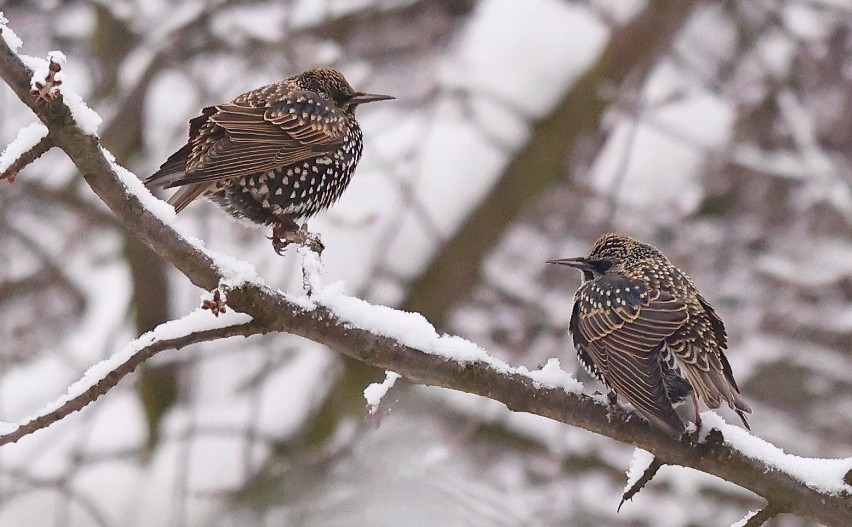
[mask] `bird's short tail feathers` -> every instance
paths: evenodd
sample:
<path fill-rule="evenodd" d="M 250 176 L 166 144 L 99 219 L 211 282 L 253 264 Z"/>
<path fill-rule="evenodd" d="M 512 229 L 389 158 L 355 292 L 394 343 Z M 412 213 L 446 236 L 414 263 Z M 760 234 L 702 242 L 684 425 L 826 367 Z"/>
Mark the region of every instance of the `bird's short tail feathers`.
<path fill-rule="evenodd" d="M 738 392 L 718 370 L 710 367 L 709 371 L 690 369 L 687 373 L 690 381 L 698 395 L 709 408 L 715 409 L 719 407 L 723 399 L 727 402 L 728 406 L 738 414 L 747 430 L 751 430 L 744 414 L 752 412 L 751 408 L 742 398 Z"/>
<path fill-rule="evenodd" d="M 180 187 L 176 193 L 167 201 L 174 207 L 176 212 L 180 212 L 190 203 L 198 197 L 204 194 L 208 189 L 210 185 L 203 183 L 198 184 L 193 184 Z"/>
<path fill-rule="evenodd" d="M 151 186 L 170 187 L 176 181 L 182 179 L 185 175 L 186 163 L 191 150 L 191 145 L 187 144 L 170 156 L 153 175 L 147 178 L 144 182 L 146 186 Z"/>

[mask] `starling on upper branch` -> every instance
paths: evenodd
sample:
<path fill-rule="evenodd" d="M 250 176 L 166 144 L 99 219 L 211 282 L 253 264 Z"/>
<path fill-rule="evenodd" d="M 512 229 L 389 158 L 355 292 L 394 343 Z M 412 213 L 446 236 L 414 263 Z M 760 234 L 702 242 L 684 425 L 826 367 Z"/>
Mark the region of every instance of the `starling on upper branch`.
<path fill-rule="evenodd" d="M 144 183 L 168 188 L 180 187 L 168 202 L 179 212 L 199 196 L 207 196 L 234 216 L 260 224 L 273 226 L 273 246 L 279 254 L 289 241 L 306 242 L 307 231 L 299 228 L 296 220 L 310 217 L 337 201 L 350 182 L 363 149 L 362 132 L 354 116 L 355 108 L 362 103 L 393 99 L 391 96 L 356 92 L 340 72 L 330 68 L 316 68 L 240 95 L 229 103 L 205 108 L 189 122 L 189 141 L 173 155 Z"/>
<path fill-rule="evenodd" d="M 551 260 L 547 262 L 574 267 L 582 272 L 583 284 L 577 291 L 569 328 L 579 359 L 586 369 L 610 389 L 610 400 L 613 405 L 618 396 L 623 397 L 653 424 L 678 439 L 686 429 L 672 405 L 691 395 L 696 415 L 696 426 L 701 429 L 696 396 L 712 408 L 718 408 L 723 399 L 749 427 L 744 414 L 752 411 L 742 399 L 724 351 L 727 347 L 727 336 L 723 323 L 686 274 L 675 266 L 656 248 L 625 236 L 607 234 L 600 238 L 585 257 Z"/>

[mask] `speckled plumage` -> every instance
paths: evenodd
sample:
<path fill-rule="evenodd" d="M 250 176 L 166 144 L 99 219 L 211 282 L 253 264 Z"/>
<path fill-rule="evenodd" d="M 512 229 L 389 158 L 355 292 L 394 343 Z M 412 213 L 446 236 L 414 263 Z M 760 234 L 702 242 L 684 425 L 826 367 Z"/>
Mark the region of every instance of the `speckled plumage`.
<path fill-rule="evenodd" d="M 610 234 L 600 237 L 585 257 L 549 261 L 581 269 L 584 283 L 576 293 L 570 328 L 579 359 L 586 369 L 616 394 L 624 398 L 653 423 L 677 438 L 686 430 L 672 406 L 689 395 L 702 399 L 711 408 L 717 408 L 724 401 L 739 414 L 746 426 L 745 412 L 752 411 L 739 395 L 739 390 L 724 352 L 727 347 L 727 337 L 724 325 L 708 302 L 700 295 L 690 278 L 673 264 L 656 248 L 628 237 Z"/>
<path fill-rule="evenodd" d="M 207 196 L 235 217 L 293 232 L 297 227 L 296 220 L 310 217 L 337 201 L 350 182 L 362 152 L 362 132 L 354 116 L 356 105 L 391 98 L 390 96 L 367 94 L 353 90 L 341 73 L 329 68 L 316 68 L 240 95 L 229 103 L 205 108 L 189 124 L 189 138 L 187 144 L 172 155 L 145 183 L 166 187 L 180 187 L 169 201 L 179 213 L 197 197 Z"/>

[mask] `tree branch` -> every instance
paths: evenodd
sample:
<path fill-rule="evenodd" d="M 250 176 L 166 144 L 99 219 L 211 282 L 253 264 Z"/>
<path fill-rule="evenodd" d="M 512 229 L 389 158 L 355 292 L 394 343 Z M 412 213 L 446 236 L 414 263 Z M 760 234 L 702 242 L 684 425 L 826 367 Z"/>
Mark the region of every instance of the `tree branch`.
<path fill-rule="evenodd" d="M 23 153 L 5 170 L 0 175 L 0 181 L 5 179 L 13 183 L 19 171 L 37 159 L 54 146 L 48 137 L 44 137 L 30 149 Z"/>
<path fill-rule="evenodd" d="M 434 351 L 455 346 L 470 354 L 472 345 L 453 337 L 423 336 L 432 327 L 421 317 L 375 306 L 346 296 L 334 298 L 315 288 L 317 301 L 295 299 L 264 285 L 260 280 L 235 280 L 233 265 L 193 244 L 147 209 L 105 155 L 97 138 L 85 134 L 76 126 L 61 98 L 38 106 L 28 91 L 32 73 L 0 38 L 0 75 L 26 105 L 49 127 L 49 138 L 71 158 L 89 185 L 133 234 L 178 268 L 197 286 L 209 290 L 230 282 L 227 306 L 252 316 L 258 326 L 302 336 L 364 362 L 397 372 L 413 382 L 450 388 L 498 400 L 512 410 L 533 413 L 585 429 L 649 451 L 664 464 L 686 466 L 724 479 L 761 495 L 780 512 L 789 512 L 832 526 L 852 525 L 852 487 L 843 486 L 842 474 L 851 467 L 844 467 L 837 479 L 837 491 L 822 491 L 804 484 L 806 478 L 792 470 L 750 457 L 715 430 L 704 444 L 693 445 L 688 441 L 675 442 L 643 420 L 624 412 L 608 423 L 606 404 L 590 396 L 537 382 L 522 370 L 509 368 L 482 352 L 453 360 Z M 371 331 L 358 327 L 357 310 L 341 308 L 354 306 L 394 320 L 404 316 L 413 336 L 389 325 Z M 720 424 L 727 434 L 740 438 L 733 426 Z M 322 304 L 326 299 L 334 308 Z"/>
<path fill-rule="evenodd" d="M 47 410 L 19 425 L 9 432 L 0 434 L 0 446 L 9 443 L 13 443 L 30 434 L 47 427 L 93 402 L 113 388 L 126 376 L 132 372 L 141 364 L 161 351 L 172 349 L 180 349 L 188 345 L 206 341 L 217 340 L 233 336 L 247 336 L 264 333 L 270 331 L 253 322 L 192 332 L 177 338 L 156 340 L 134 352 L 125 360 L 113 368 L 97 381 L 93 379 L 89 386 L 77 395 L 48 406 Z M 135 341 L 127 345 L 132 346 L 146 335 Z M 87 382 L 85 378 L 78 382 Z"/>

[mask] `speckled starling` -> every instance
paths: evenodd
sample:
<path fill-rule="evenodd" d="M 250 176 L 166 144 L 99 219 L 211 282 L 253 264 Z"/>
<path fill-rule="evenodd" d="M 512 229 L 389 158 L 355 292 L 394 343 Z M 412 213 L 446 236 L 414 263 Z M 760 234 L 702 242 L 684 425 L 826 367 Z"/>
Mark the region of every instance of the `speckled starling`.
<path fill-rule="evenodd" d="M 580 361 L 589 372 L 607 386 L 612 410 L 619 396 L 625 399 L 653 424 L 676 438 L 681 437 L 686 428 L 672 406 L 691 395 L 699 430 L 700 424 L 696 395 L 711 408 L 718 408 L 723 399 L 749 427 L 744 414 L 752 411 L 742 399 L 724 351 L 727 347 L 727 336 L 723 323 L 686 274 L 675 266 L 656 248 L 625 236 L 608 234 L 599 238 L 586 257 L 549 260 L 548 263 L 566 265 L 581 270 L 584 282 L 576 293 L 570 324 L 570 331 Z"/>
<path fill-rule="evenodd" d="M 273 245 L 279 254 L 289 241 L 305 242 L 306 229 L 300 229 L 296 221 L 312 216 L 337 201 L 350 182 L 363 149 L 362 132 L 354 116 L 355 108 L 362 103 L 392 99 L 392 96 L 356 92 L 340 72 L 330 68 L 316 68 L 240 95 L 229 103 L 205 108 L 189 122 L 188 143 L 172 155 L 145 183 L 171 188 L 180 187 L 168 202 L 179 212 L 199 196 L 206 196 L 237 218 L 273 227 Z"/>

